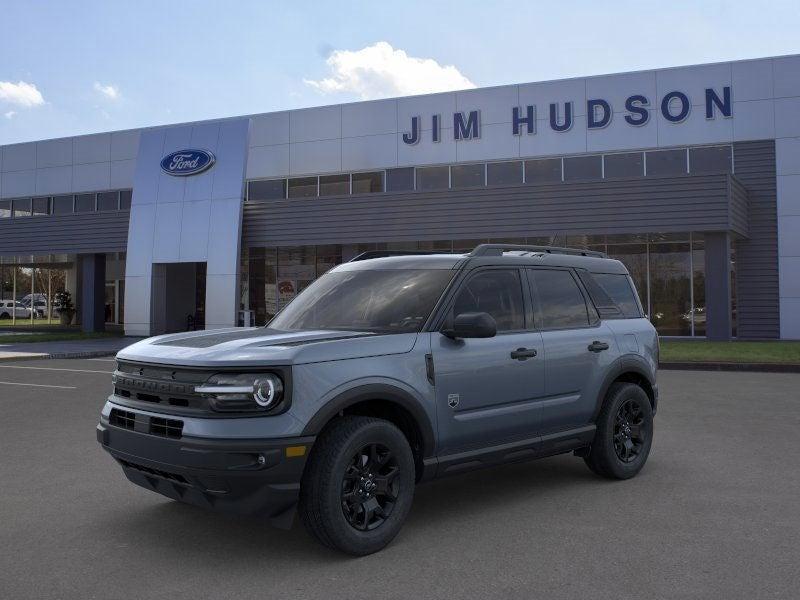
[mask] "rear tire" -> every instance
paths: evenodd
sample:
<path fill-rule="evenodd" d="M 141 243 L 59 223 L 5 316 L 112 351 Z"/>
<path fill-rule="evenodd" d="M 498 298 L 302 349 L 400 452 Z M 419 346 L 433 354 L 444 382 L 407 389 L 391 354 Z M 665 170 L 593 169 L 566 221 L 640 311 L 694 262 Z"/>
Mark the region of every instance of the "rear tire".
<path fill-rule="evenodd" d="M 377 418 L 358 416 L 345 416 L 336 420 L 324 430 L 314 445 L 301 484 L 299 507 L 300 518 L 310 533 L 326 546 L 357 556 L 370 554 L 379 551 L 391 542 L 404 523 L 412 504 L 415 482 L 415 465 L 409 444 L 402 432 L 390 422 Z"/>
<path fill-rule="evenodd" d="M 589 454 L 584 460 L 591 471 L 603 477 L 614 479 L 627 479 L 636 475 L 643 467 L 647 460 L 651 446 L 654 432 L 652 409 L 648 395 L 641 387 L 635 384 L 622 382 L 611 385 L 596 423 L 597 429 Z"/>

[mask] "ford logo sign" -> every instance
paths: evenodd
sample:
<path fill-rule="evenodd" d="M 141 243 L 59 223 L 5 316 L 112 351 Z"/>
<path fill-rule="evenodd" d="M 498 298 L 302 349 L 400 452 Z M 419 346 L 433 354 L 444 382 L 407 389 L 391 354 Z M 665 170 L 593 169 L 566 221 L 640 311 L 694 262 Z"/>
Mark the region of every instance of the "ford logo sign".
<path fill-rule="evenodd" d="M 161 164 L 161 169 L 166 173 L 173 176 L 188 176 L 200 173 L 210 168 L 215 163 L 215 157 L 210 151 L 195 149 L 187 149 L 178 151 L 171 153 L 162 159 Z"/>

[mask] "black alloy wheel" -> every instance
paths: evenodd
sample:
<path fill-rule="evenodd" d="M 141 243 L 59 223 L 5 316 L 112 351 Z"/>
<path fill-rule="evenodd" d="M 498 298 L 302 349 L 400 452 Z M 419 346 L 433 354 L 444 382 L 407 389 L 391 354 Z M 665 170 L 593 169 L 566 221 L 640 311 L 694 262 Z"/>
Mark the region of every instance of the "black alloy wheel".
<path fill-rule="evenodd" d="M 380 443 L 372 443 L 361 448 L 352 458 L 343 476 L 341 496 L 343 513 L 351 526 L 360 531 L 369 531 L 380 527 L 392 513 L 400 491 L 400 469 L 396 458 L 390 449 Z"/>
<path fill-rule="evenodd" d="M 367 416 L 345 415 L 334 419 L 318 436 L 310 453 L 300 486 L 299 513 L 308 531 L 324 545 L 352 555 L 361 556 L 378 551 L 390 543 L 400 530 L 411 508 L 416 480 L 416 469 L 413 454 L 407 438 L 397 426 L 387 420 Z"/>
<path fill-rule="evenodd" d="M 634 400 L 627 400 L 620 407 L 615 416 L 613 442 L 617 457 L 624 463 L 630 463 L 636 460 L 645 445 L 644 416 L 641 406 Z"/>
<path fill-rule="evenodd" d="M 616 382 L 608 391 L 597 419 L 595 437 L 584 460 L 591 471 L 601 476 L 613 479 L 627 479 L 636 475 L 643 467 L 648 459 L 653 439 L 654 430 L 652 406 L 650 398 L 643 388 L 633 382 Z"/>

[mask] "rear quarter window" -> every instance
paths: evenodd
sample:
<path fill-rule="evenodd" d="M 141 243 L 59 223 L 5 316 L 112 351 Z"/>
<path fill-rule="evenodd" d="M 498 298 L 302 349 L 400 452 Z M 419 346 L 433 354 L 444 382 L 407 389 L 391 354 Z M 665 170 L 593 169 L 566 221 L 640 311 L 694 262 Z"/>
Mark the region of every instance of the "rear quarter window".
<path fill-rule="evenodd" d="M 581 272 L 580 276 L 586 287 L 593 301 L 604 318 L 639 318 L 643 316 L 636 297 L 636 293 L 628 275 L 624 274 L 596 273 Z"/>

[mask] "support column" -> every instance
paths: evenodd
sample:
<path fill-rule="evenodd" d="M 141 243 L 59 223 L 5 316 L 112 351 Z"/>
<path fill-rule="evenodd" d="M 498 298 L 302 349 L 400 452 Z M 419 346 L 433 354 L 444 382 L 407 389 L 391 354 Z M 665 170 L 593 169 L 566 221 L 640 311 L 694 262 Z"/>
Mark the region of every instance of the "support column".
<path fill-rule="evenodd" d="M 99 332 L 105 330 L 104 304 L 105 300 L 105 254 L 90 254 L 86 255 L 79 255 L 81 266 L 81 329 L 85 332 Z"/>
<path fill-rule="evenodd" d="M 730 275 L 731 255 L 730 233 L 705 233 L 705 285 L 706 307 L 706 336 L 709 341 L 729 341 L 731 337 L 732 322 L 731 317 L 731 279 Z"/>

